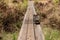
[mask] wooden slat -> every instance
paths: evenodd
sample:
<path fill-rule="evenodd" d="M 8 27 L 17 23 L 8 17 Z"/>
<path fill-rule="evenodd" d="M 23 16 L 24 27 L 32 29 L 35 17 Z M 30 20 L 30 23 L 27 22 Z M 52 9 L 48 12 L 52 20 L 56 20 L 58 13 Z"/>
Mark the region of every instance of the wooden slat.
<path fill-rule="evenodd" d="M 29 20 L 28 29 L 27 36 L 27 40 L 35 40 L 34 32 L 33 23 L 33 14 L 32 16 L 31 9 L 29 15 Z"/>
<path fill-rule="evenodd" d="M 25 21 L 28 21 L 28 9 L 27 11 L 24 18 L 22 26 L 18 37 L 18 40 L 26 40 L 27 36 L 27 34 L 28 22 Z"/>
<path fill-rule="evenodd" d="M 26 40 L 27 30 L 27 24 L 23 25 L 23 26 L 20 31 L 19 35 L 18 40 Z"/>
<path fill-rule="evenodd" d="M 45 40 L 44 37 L 43 33 L 41 29 L 40 25 L 35 25 L 35 39 L 38 40 Z"/>
<path fill-rule="evenodd" d="M 27 40 L 35 40 L 34 32 L 33 27 L 33 25 L 31 24 L 29 24 L 27 36 Z"/>

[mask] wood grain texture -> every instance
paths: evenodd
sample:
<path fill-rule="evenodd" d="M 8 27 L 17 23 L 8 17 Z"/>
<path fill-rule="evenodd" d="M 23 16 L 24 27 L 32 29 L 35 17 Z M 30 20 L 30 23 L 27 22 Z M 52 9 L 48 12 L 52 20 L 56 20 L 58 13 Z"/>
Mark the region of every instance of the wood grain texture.
<path fill-rule="evenodd" d="M 38 40 L 45 40 L 44 37 L 42 30 L 40 26 L 41 25 L 34 25 L 35 27 L 35 39 Z"/>

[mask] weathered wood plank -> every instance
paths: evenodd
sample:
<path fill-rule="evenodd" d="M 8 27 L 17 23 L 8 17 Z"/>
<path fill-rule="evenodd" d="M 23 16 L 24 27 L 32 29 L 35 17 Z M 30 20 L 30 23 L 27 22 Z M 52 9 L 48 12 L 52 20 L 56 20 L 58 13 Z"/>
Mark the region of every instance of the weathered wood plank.
<path fill-rule="evenodd" d="M 29 24 L 27 36 L 27 40 L 35 40 L 34 32 L 33 27 L 33 25 L 31 24 Z"/>
<path fill-rule="evenodd" d="M 20 31 L 19 35 L 18 40 L 26 40 L 27 30 L 27 24 L 23 25 L 23 26 Z"/>
<path fill-rule="evenodd" d="M 27 36 L 27 34 L 28 22 L 25 21 L 28 21 L 28 9 L 27 11 L 24 18 L 22 26 L 18 37 L 18 40 L 26 40 Z"/>
<path fill-rule="evenodd" d="M 27 36 L 27 40 L 35 40 L 34 32 L 33 23 L 33 14 L 32 16 L 31 9 L 29 15 L 29 20 L 28 29 Z"/>
<path fill-rule="evenodd" d="M 42 30 L 40 26 L 41 25 L 35 25 L 35 39 L 38 40 L 45 40 L 44 37 Z"/>

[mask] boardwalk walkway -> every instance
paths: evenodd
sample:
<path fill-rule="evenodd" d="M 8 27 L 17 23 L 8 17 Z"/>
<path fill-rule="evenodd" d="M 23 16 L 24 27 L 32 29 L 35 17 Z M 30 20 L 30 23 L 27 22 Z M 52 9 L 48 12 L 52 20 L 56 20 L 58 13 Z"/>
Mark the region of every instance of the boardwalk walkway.
<path fill-rule="evenodd" d="M 34 2 L 33 1 L 29 1 L 28 4 L 27 12 L 26 12 L 23 22 L 19 35 L 17 40 L 44 40 L 44 36 L 41 29 L 40 25 L 33 24 L 33 15 L 36 14 L 34 6 Z"/>

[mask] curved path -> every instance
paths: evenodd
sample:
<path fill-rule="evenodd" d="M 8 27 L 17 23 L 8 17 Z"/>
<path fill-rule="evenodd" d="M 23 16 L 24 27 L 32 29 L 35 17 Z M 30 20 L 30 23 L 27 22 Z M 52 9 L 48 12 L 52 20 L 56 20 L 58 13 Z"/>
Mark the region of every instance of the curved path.
<path fill-rule="evenodd" d="M 28 6 L 27 11 L 25 15 L 21 29 L 17 40 L 44 40 L 44 36 L 41 29 L 40 25 L 33 24 L 33 15 L 36 14 L 34 6 L 34 1 L 28 1 Z"/>

